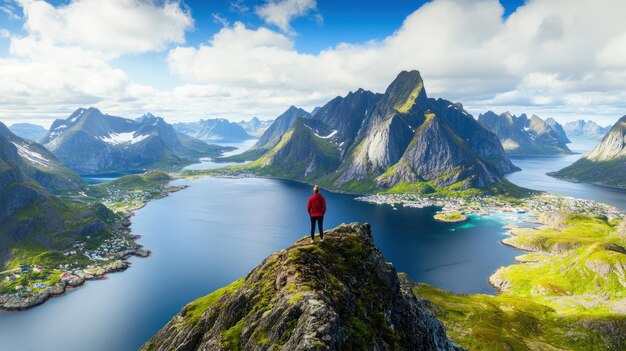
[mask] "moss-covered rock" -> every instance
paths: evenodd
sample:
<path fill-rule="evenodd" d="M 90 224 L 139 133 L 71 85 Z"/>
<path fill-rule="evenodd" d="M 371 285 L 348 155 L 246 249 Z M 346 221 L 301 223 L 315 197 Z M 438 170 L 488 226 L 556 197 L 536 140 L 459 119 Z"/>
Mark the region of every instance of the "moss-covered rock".
<path fill-rule="evenodd" d="M 245 278 L 189 304 L 144 346 L 143 350 L 338 350 L 453 350 L 458 348 L 448 341 L 445 330 L 438 320 L 425 308 L 425 302 L 414 295 L 411 290 L 413 283 L 406 277 L 400 278 L 391 264 L 386 261 L 374 244 L 368 224 L 352 224 L 340 226 L 326 233 L 324 242 L 310 244 L 308 238 L 299 239 L 293 246 L 275 253 L 267 258 Z"/>

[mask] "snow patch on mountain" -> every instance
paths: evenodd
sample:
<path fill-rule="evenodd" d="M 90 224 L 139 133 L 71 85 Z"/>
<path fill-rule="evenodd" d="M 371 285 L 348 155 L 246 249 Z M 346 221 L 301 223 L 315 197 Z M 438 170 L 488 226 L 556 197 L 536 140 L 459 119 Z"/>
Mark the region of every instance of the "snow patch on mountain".
<path fill-rule="evenodd" d="M 135 132 L 127 132 L 125 133 L 112 133 L 105 137 L 101 137 L 100 140 L 112 145 L 124 144 L 126 143 L 135 144 L 149 137 L 149 135 L 135 135 Z"/>
<path fill-rule="evenodd" d="M 34 151 L 30 150 L 26 147 L 18 143 L 13 142 L 17 149 L 20 156 L 25 159 L 32 164 L 46 168 L 55 168 L 49 161 L 46 157 Z"/>

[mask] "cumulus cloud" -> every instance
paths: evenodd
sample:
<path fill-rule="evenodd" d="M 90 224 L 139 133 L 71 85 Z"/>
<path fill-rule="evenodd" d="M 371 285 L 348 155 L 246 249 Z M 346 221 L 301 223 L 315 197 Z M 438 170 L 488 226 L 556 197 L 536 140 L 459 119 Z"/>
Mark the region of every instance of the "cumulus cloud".
<path fill-rule="evenodd" d="M 478 113 L 487 108 L 539 112 L 548 108 L 570 117 L 582 114 L 619 117 L 626 111 L 626 102 L 620 98 L 602 99 L 600 95 L 623 96 L 626 84 L 623 78 L 626 71 L 626 24 L 617 14 L 626 12 L 626 2 L 610 0 L 536 0 L 527 3 L 507 18 L 503 18 L 504 9 L 497 0 L 464 1 L 460 0 L 435 0 L 424 5 L 407 17 L 396 32 L 381 40 L 355 44 L 342 43 L 314 55 L 297 52 L 292 38 L 264 27 L 250 28 L 241 23 L 222 28 L 208 43 L 197 47 L 180 47 L 170 51 L 168 62 L 171 71 L 190 82 L 215 84 L 259 91 L 298 91 L 301 97 L 319 93 L 321 101 L 360 87 L 380 91 L 403 69 L 417 69 L 421 71 L 429 94 L 463 102 L 472 112 Z M 287 16 L 269 22 L 284 30 L 288 24 Z M 594 98 L 581 99 L 586 93 Z M 601 101 L 603 106 L 592 105 Z"/>
<path fill-rule="evenodd" d="M 105 41 L 92 41 L 56 28 L 45 34 L 42 28 L 26 27 L 30 34 L 25 38 L 11 38 L 10 58 L 0 59 L 0 116 L 17 115 L 66 114 L 80 105 L 95 105 L 111 113 L 131 116 L 149 110 L 173 120 L 220 116 L 237 120 L 254 115 L 272 118 L 293 104 L 309 109 L 360 87 L 381 93 L 401 70 L 416 69 L 421 71 L 429 95 L 461 102 L 475 115 L 487 110 L 535 113 L 564 120 L 581 117 L 598 119 L 603 125 L 612 122 L 626 113 L 626 24 L 618 14 L 626 13 L 626 2 L 614 0 L 533 0 L 520 7 L 507 18 L 503 18 L 504 9 L 497 0 L 435 0 L 425 4 L 407 17 L 395 32 L 384 38 L 361 43 L 340 43 L 314 54 L 298 52 L 289 24 L 297 15 L 266 15 L 271 26 L 251 27 L 241 22 L 227 23 L 205 42 L 196 46 L 181 45 L 170 50 L 167 56 L 167 67 L 182 83 L 172 90 L 162 91 L 133 82 L 125 72 L 111 67 L 107 60 L 116 55 L 134 52 L 130 44 L 109 44 Z M 160 35 L 155 40 L 150 33 L 142 50 L 156 50 L 178 40 L 176 36 Z M 165 1 L 158 6 L 151 2 L 126 1 L 127 6 L 150 6 L 158 12 L 176 4 L 179 12 L 188 15 L 178 2 Z M 94 0 L 81 0 L 53 9 L 54 16 L 79 2 L 89 3 Z M 71 28 L 65 21 L 60 21 L 61 28 Z M 284 1 L 265 2 L 277 6 Z M 123 33 L 121 29 L 112 28 L 113 33 Z"/>
<path fill-rule="evenodd" d="M 193 21 L 189 11 L 185 10 L 179 1 L 165 0 L 159 4 L 149 0 L 77 0 L 63 6 L 55 7 L 46 1 L 18 0 L 23 9 L 25 17 L 25 27 L 29 34 L 42 40 L 51 42 L 56 44 L 78 46 L 85 49 L 97 51 L 108 55 L 117 56 L 128 53 L 139 53 L 162 50 L 170 43 L 180 44 L 184 42 L 185 32 L 193 27 Z"/>
<path fill-rule="evenodd" d="M 267 0 L 264 4 L 256 7 L 254 12 L 268 24 L 276 26 L 284 32 L 292 33 L 293 31 L 289 23 L 294 19 L 305 15 L 313 11 L 317 8 L 316 0 Z M 316 21 L 320 22 L 321 16 L 318 12 L 316 15 Z"/>

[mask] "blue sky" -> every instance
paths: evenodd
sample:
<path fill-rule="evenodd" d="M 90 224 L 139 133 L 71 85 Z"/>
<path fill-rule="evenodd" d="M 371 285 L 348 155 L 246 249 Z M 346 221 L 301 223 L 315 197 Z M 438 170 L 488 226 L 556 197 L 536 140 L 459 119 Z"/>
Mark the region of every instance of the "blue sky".
<path fill-rule="evenodd" d="M 291 24 L 295 31 L 295 47 L 299 52 L 314 54 L 343 42 L 350 43 L 358 43 L 383 39 L 396 31 L 404 19 L 428 1 L 420 0 L 359 0 L 337 1 L 319 0 L 315 13 L 322 16 L 322 22 L 317 21 L 315 16 L 304 16 L 295 19 Z M 188 6 L 195 21 L 195 29 L 187 34 L 187 44 L 198 45 L 205 42 L 223 26 L 216 17 L 230 22 L 241 21 L 252 27 L 260 27 L 265 24 L 254 12 L 254 7 L 264 4 L 264 1 L 243 1 L 239 2 L 188 0 L 183 3 Z M 151 53 L 130 57 L 124 57 L 114 63 L 115 66 L 127 70 L 137 81 L 165 88 L 180 84 L 179 80 L 171 76 L 166 78 L 155 76 L 154 72 L 163 69 L 166 53 Z M 515 11 L 525 0 L 500 1 L 505 8 L 504 17 Z"/>
<path fill-rule="evenodd" d="M 188 0 L 68 0 L 62 1 L 0 0 L 0 81 L 0 119 L 12 123 L 25 119 L 48 125 L 52 119 L 66 116 L 79 106 L 93 105 L 113 114 L 131 116 L 149 111 L 173 120 L 190 120 L 209 117 L 223 117 L 235 120 L 256 116 L 271 118 L 292 104 L 310 109 L 358 87 L 381 92 L 401 69 L 420 69 L 429 95 L 461 102 L 474 116 L 491 108 L 497 112 L 532 113 L 565 121 L 578 118 L 591 118 L 608 125 L 626 112 L 626 25 L 619 15 L 626 12 L 626 2 L 618 0 L 487 0 L 352 0 L 342 1 L 312 0 L 236 0 L 214 1 Z"/>

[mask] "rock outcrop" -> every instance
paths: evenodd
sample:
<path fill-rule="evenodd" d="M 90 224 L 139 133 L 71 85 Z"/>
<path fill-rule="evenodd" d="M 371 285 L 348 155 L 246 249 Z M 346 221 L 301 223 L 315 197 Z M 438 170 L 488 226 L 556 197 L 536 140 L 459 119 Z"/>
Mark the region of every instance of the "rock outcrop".
<path fill-rule="evenodd" d="M 426 308 L 426 302 L 416 297 L 412 291 L 412 282 L 407 278 L 400 278 L 391 264 L 386 261 L 373 242 L 369 225 L 355 223 L 340 226 L 328 232 L 323 243 L 309 244 L 308 238 L 300 239 L 292 246 L 271 255 L 243 279 L 189 304 L 143 346 L 142 350 L 391 350 L 461 350 L 448 340 L 444 327 Z"/>

